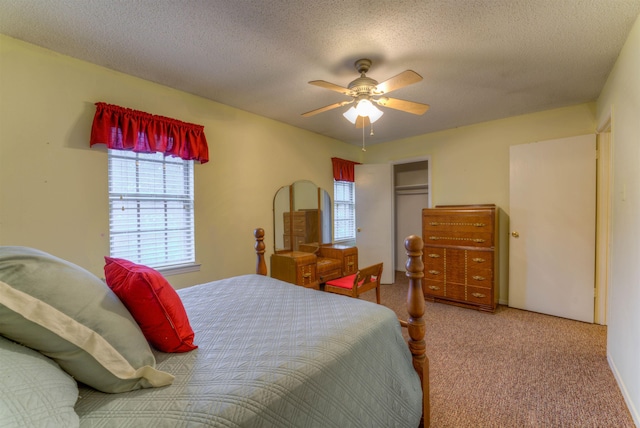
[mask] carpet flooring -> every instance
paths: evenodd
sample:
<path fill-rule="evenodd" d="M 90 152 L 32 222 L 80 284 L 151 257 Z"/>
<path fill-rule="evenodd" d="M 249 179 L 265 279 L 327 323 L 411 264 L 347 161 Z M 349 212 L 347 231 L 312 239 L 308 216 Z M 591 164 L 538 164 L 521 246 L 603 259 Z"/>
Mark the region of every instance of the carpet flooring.
<path fill-rule="evenodd" d="M 430 371 L 431 426 L 435 428 L 498 427 L 558 427 L 631 428 L 635 426 L 606 359 L 606 327 L 500 306 L 494 314 L 438 303 L 427 302 L 425 317 L 427 327 L 426 340 Z M 404 272 L 396 272 L 396 284 L 382 286 L 380 303 L 393 309 L 402 319 L 406 319 L 406 295 L 408 284 Z M 364 293 L 360 298 L 375 302 L 375 291 Z"/>

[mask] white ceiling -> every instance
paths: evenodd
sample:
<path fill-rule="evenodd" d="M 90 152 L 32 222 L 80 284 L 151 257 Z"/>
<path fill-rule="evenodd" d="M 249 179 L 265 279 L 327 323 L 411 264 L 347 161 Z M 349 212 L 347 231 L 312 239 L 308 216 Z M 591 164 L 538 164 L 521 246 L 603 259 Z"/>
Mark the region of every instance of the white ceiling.
<path fill-rule="evenodd" d="M 325 80 L 345 87 L 358 76 L 352 64 L 361 57 L 373 59 L 373 65 L 367 75 L 381 82 L 409 68 L 425 78 L 420 82 L 390 93 L 394 97 L 432 105 L 421 117 L 384 108 L 385 115 L 374 125 L 375 136 L 367 136 L 367 145 L 485 121 L 596 100 L 640 10 L 640 0 L 256 0 L 118 0 L 0 0 L 0 33 L 72 56 L 347 142 L 361 144 L 363 132 L 341 117 L 347 106 L 304 119 L 301 113 L 347 99 L 341 94 L 307 84 L 311 80 Z"/>

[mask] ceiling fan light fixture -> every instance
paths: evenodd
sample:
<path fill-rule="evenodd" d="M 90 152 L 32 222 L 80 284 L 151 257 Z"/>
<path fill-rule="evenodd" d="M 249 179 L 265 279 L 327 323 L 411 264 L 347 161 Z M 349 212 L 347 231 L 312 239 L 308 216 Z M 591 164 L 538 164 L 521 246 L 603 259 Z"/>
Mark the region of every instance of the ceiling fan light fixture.
<path fill-rule="evenodd" d="M 356 112 L 356 108 L 352 106 L 351 108 L 346 111 L 343 115 L 343 116 L 353 124 L 355 124 L 358 116 L 359 116 L 357 110 Z"/>
<path fill-rule="evenodd" d="M 307 117 L 349 104 L 354 103 L 352 107 L 342 115 L 358 128 L 374 123 L 383 115 L 383 111 L 377 108 L 376 103 L 380 106 L 418 115 L 424 114 L 428 110 L 429 105 L 400 99 L 388 98 L 386 94 L 409 85 L 422 81 L 422 76 L 411 70 L 406 70 L 380 83 L 366 75 L 371 65 L 371 59 L 361 59 L 355 62 L 355 68 L 361 75 L 345 87 L 321 80 L 308 81 L 312 85 L 331 90 L 352 98 L 350 101 L 339 102 L 304 113 L 301 116 Z"/>
<path fill-rule="evenodd" d="M 351 107 L 342 115 L 353 124 L 356 124 L 357 118 L 360 116 L 369 118 L 369 122 L 373 123 L 379 119 L 383 115 L 383 111 L 377 108 L 369 99 L 364 99 L 359 101 L 356 107 Z"/>
<path fill-rule="evenodd" d="M 371 110 L 369 114 L 369 119 L 370 123 L 374 123 L 375 122 L 384 114 L 382 110 L 379 109 L 372 104 L 371 105 Z"/>
<path fill-rule="evenodd" d="M 359 116 L 363 116 L 365 117 L 370 116 L 372 112 L 373 113 L 376 108 L 371 102 L 371 101 L 365 98 L 366 99 L 363 99 L 359 100 L 355 108 Z"/>

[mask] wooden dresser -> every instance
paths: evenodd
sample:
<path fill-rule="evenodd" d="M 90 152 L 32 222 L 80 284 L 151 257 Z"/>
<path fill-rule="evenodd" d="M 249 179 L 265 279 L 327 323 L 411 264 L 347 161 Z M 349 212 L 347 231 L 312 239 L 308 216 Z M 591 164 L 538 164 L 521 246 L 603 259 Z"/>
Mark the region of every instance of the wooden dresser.
<path fill-rule="evenodd" d="M 341 276 L 347 276 L 356 273 L 358 269 L 358 249 L 354 246 L 348 246 L 336 244 L 331 245 L 321 245 L 319 251 L 319 256 L 325 258 L 341 260 Z"/>
<path fill-rule="evenodd" d="M 295 251 L 276 253 L 271 256 L 271 276 L 284 281 L 310 288 L 319 289 L 319 284 L 329 280 L 356 273 L 358 269 L 358 254 L 357 247 L 334 245 L 300 244 L 301 251 Z"/>
<path fill-rule="evenodd" d="M 436 301 L 492 312 L 496 310 L 498 299 L 498 263 L 499 259 L 498 248 L 498 212 L 495 205 L 458 205 L 454 206 L 438 206 L 432 209 L 423 209 L 422 230 L 424 245 L 423 255 L 425 268 L 424 273 L 423 291 L 427 300 Z"/>
<path fill-rule="evenodd" d="M 271 277 L 309 288 L 319 289 L 319 284 L 317 272 L 317 259 L 316 255 L 308 252 L 293 251 L 291 252 L 285 252 L 271 255 Z"/>
<path fill-rule="evenodd" d="M 317 242 L 318 238 L 318 210 L 301 210 L 283 213 L 284 231 L 284 244 L 285 248 L 292 248 L 295 252 L 301 243 Z"/>

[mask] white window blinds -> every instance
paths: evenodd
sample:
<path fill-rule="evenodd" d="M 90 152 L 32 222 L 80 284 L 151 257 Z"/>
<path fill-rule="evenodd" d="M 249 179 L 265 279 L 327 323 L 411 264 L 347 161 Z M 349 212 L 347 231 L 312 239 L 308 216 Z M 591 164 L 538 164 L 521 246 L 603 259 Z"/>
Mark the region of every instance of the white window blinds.
<path fill-rule="evenodd" d="M 109 199 L 110 221 L 110 253 L 112 257 L 121 258 L 156 268 L 195 263 L 194 227 L 193 161 L 187 161 L 159 153 L 145 154 L 119 150 L 109 150 Z"/>
<path fill-rule="evenodd" d="M 334 181 L 334 241 L 339 241 L 355 239 L 355 197 L 354 192 L 355 190 L 353 182 L 339 181 Z"/>

